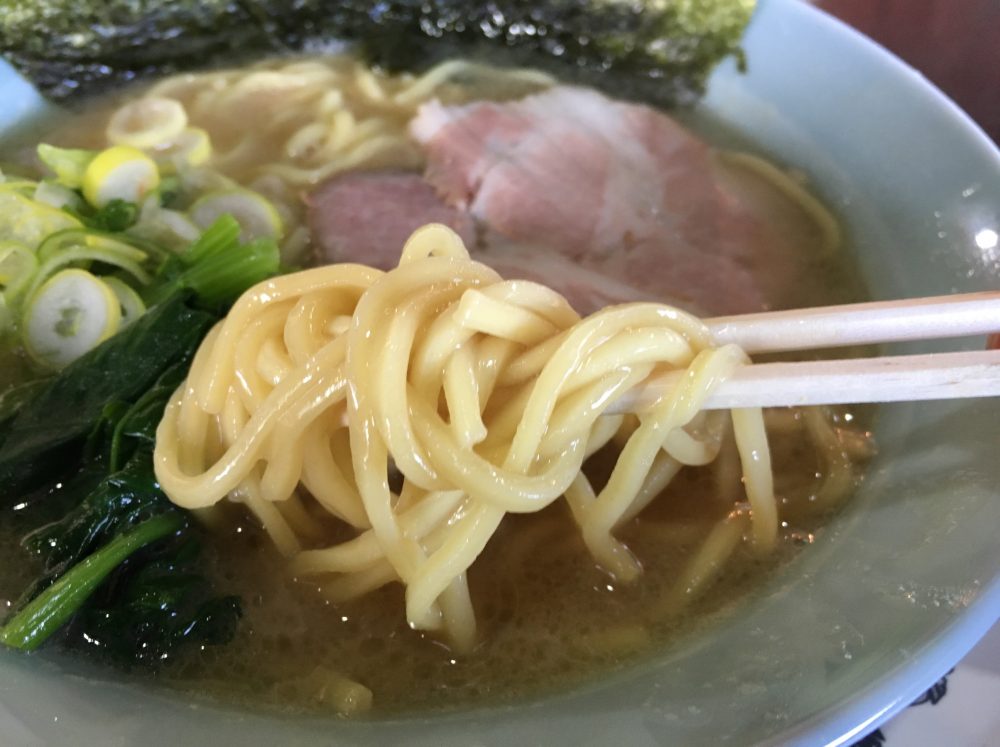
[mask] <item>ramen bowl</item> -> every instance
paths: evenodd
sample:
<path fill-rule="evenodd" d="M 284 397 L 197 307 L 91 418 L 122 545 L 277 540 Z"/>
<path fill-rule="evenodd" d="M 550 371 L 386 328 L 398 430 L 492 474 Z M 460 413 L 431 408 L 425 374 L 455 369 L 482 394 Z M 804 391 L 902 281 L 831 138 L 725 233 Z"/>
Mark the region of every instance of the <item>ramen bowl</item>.
<path fill-rule="evenodd" d="M 71 662 L 35 656 L 0 655 L 0 730 L 7 744 L 343 744 L 510 745 L 519 744 L 843 744 L 863 735 L 904 707 L 954 664 L 1000 615 L 1000 546 L 994 538 L 1000 522 L 1000 462 L 993 453 L 1000 440 L 1000 408 L 995 400 L 885 405 L 876 410 L 873 427 L 880 447 L 856 496 L 795 560 L 775 571 L 757 590 L 674 645 L 631 667 L 557 694 L 505 705 L 448 713 L 353 721 L 316 717 L 284 717 L 213 705 Z M 805 171 L 819 192 L 841 217 L 858 265 L 875 300 L 994 289 L 1000 276 L 1000 153 L 967 117 L 916 73 L 868 40 L 807 5 L 791 0 L 763 0 L 744 41 L 750 65 L 746 75 L 727 63 L 712 78 L 709 94 L 690 116 L 701 126 Z M 0 127 L 12 131 L 42 112 L 41 100 L 7 67 L 0 70 Z M 886 352 L 923 352 L 984 345 L 980 339 L 958 342 L 897 345 Z"/>

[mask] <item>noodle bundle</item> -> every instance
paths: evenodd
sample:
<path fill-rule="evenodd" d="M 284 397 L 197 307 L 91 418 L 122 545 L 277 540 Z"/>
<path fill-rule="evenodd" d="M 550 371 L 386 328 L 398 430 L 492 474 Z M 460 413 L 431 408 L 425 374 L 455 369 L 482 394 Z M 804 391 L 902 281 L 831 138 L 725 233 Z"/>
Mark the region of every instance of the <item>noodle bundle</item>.
<path fill-rule="evenodd" d="M 537 283 L 503 279 L 486 266 L 471 260 L 459 237 L 443 225 L 428 225 L 412 234 L 395 269 L 385 272 L 359 265 L 330 265 L 269 280 L 246 293 L 202 344 L 185 383 L 175 392 L 158 429 L 154 459 L 158 480 L 173 502 L 188 509 L 206 509 L 227 498 L 247 505 L 300 577 L 316 578 L 331 600 L 349 599 L 395 581 L 405 585 L 406 617 L 412 628 L 441 632 L 457 650 L 469 650 L 476 640 L 476 625 L 466 574 L 507 513 L 537 512 L 564 497 L 572 521 L 596 561 L 621 581 L 636 579 L 642 568 L 614 532 L 658 495 L 684 465 L 706 465 L 716 457 L 730 426 L 739 452 L 750 510 L 736 510 L 719 524 L 682 577 L 685 592 L 699 586 L 746 534 L 756 552 L 767 553 L 778 540 L 778 518 L 762 411 L 704 412 L 701 404 L 714 387 L 748 358 L 735 346 L 716 347 L 702 322 L 672 307 L 647 302 L 610 307 L 583 319 L 557 293 Z M 654 374 L 670 370 L 686 371 L 674 390 L 647 409 L 623 415 L 604 414 L 619 397 Z M 587 459 L 606 446 L 619 450 L 606 484 L 595 484 L 584 471 Z"/>
<path fill-rule="evenodd" d="M 277 177 L 289 188 L 305 188 L 344 171 L 385 167 L 413 168 L 422 164 L 423 154 L 407 135 L 407 126 L 421 104 L 433 99 L 462 103 L 476 98 L 476 91 L 483 88 L 496 95 L 518 96 L 553 85 L 552 77 L 533 70 L 503 69 L 459 59 L 445 61 L 418 76 L 410 74 L 390 75 L 377 72 L 348 54 L 319 59 L 308 58 L 268 62 L 249 68 L 185 74 L 169 77 L 151 87 L 145 97 L 180 101 L 192 123 L 209 131 L 219 151 L 212 166 L 245 185 L 265 176 Z M 245 126 L 247 120 L 256 123 L 252 129 Z"/>

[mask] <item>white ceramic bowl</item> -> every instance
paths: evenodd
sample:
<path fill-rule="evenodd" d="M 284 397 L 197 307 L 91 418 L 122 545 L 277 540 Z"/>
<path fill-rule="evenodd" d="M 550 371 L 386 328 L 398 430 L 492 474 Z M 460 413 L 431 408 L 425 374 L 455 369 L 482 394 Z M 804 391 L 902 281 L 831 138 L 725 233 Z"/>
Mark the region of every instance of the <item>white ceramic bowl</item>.
<path fill-rule="evenodd" d="M 861 736 L 905 706 L 959 659 L 997 619 L 1000 612 L 1000 458 L 1000 408 L 995 400 L 881 407 L 875 426 L 881 450 L 859 495 L 797 560 L 779 571 L 734 613 L 642 665 L 560 695 L 517 705 L 442 716 L 353 723 L 315 718 L 289 720 L 193 704 L 176 694 L 51 662 L 9 654 L 0 655 L 0 733 L 4 744 L 144 745 L 205 744 L 422 744 L 431 745 L 842 744 Z M 747 141 L 779 160 L 805 169 L 845 217 L 860 266 L 876 299 L 996 288 L 1000 274 L 1000 251 L 994 239 L 1000 228 L 1000 153 L 965 115 L 917 74 L 880 48 L 810 7 L 791 0 L 763 0 L 745 41 L 751 69 L 744 77 L 728 64 L 718 71 L 695 117 L 736 129 Z M 25 119 L 39 102 L 8 70 L 0 70 L 0 129 Z M 944 349 L 926 344 L 902 347 L 907 351 Z"/>

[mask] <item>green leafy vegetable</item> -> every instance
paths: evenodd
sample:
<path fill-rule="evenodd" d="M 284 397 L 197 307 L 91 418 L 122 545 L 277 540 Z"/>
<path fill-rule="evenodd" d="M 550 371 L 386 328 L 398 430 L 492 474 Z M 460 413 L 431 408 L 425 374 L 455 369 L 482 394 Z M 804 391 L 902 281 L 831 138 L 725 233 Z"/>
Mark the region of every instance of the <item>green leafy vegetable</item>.
<path fill-rule="evenodd" d="M 168 366 L 188 360 L 214 319 L 210 314 L 189 308 L 181 296 L 175 295 L 151 310 L 129 327 L 66 367 L 20 408 L 0 437 L 0 483 L 4 491 L 3 500 L 14 502 L 17 489 L 49 476 L 52 464 L 66 458 L 100 419 L 106 405 L 112 401 L 132 401 L 148 390 Z"/>
<path fill-rule="evenodd" d="M 132 312 L 128 324 L 91 350 L 85 348 L 55 376 L 6 391 L 0 399 L 0 502 L 17 509 L 19 521 L 34 528 L 23 538 L 23 546 L 42 560 L 42 570 L 26 589 L 11 618 L 0 630 L 0 643 L 31 651 L 60 630 L 66 645 L 98 650 L 101 656 L 125 665 L 154 665 L 169 657 L 180 645 L 219 643 L 231 638 L 241 612 L 238 598 L 219 595 L 194 567 L 199 545 L 186 513 L 172 505 L 157 483 L 152 460 L 155 432 L 167 402 L 185 377 L 195 350 L 220 313 L 247 288 L 279 271 L 279 251 L 273 238 L 241 243 L 241 226 L 230 214 L 221 215 L 186 251 L 175 253 L 124 232 L 137 221 L 137 205 L 113 199 L 99 209 L 81 205 L 76 214 L 84 229 L 65 212 L 36 204 L 18 192 L 4 194 L 25 203 L 28 217 L 39 218 L 30 227 L 38 261 L 24 295 L 22 339 L 31 341 L 32 310 L 37 311 L 56 270 L 85 276 L 90 288 L 102 289 L 100 298 Z M 40 148 L 49 165 L 72 182 L 89 153 Z M 128 281 L 104 273 L 115 267 L 128 272 Z M 144 314 L 145 305 L 130 282 L 139 286 L 151 308 Z M 61 269 L 86 262 L 91 271 Z"/>
<path fill-rule="evenodd" d="M 130 555 L 141 547 L 179 530 L 184 522 L 178 515 L 162 515 L 148 520 L 134 529 L 116 538 L 64 574 L 59 580 L 30 602 L 0 629 L 0 642 L 12 647 L 27 650 L 34 650 L 68 620 L 106 577 Z"/>
<path fill-rule="evenodd" d="M 219 217 L 188 250 L 162 269 L 160 282 L 146 295 L 151 304 L 185 289 L 194 292 L 202 303 L 211 309 L 233 301 L 246 289 L 279 272 L 280 260 L 277 244 L 271 239 L 258 239 L 245 244 L 239 243 L 240 224 L 229 214 Z"/>
<path fill-rule="evenodd" d="M 186 265 L 193 265 L 220 252 L 229 250 L 239 242 L 241 227 L 237 220 L 231 216 L 222 216 L 214 223 L 189 247 L 184 256 Z"/>
<path fill-rule="evenodd" d="M 169 539 L 143 551 L 149 558 L 132 557 L 103 588 L 99 589 L 70 627 L 70 639 L 97 651 L 101 657 L 122 665 L 156 666 L 173 654 L 180 645 L 216 645 L 228 642 L 233 636 L 241 614 L 239 598 L 232 596 L 218 596 L 207 581 L 193 570 L 199 551 L 196 541 L 182 536 L 177 539 Z"/>
<path fill-rule="evenodd" d="M 42 570 L 24 593 L 15 613 L 0 630 L 0 644 L 32 650 L 63 628 L 65 645 L 94 649 L 102 657 L 123 665 L 154 665 L 171 656 L 180 645 L 220 643 L 230 639 L 241 613 L 238 598 L 219 595 L 196 570 L 197 541 L 184 512 L 172 505 L 157 484 L 151 460 L 155 430 L 167 400 L 186 375 L 187 365 L 215 316 L 188 307 L 182 294 L 175 294 L 124 331 L 87 354 L 33 392 L 27 389 L 0 446 L 0 462 L 9 477 L 3 499 L 22 503 L 19 515 L 53 516 L 51 502 L 58 501 L 57 518 L 27 533 L 22 545 L 42 560 Z M 28 495 L 13 492 L 11 485 L 46 482 L 48 486 Z"/>
<path fill-rule="evenodd" d="M 175 175 L 170 175 L 166 176 L 162 176 L 158 189 L 160 205 L 168 208 L 175 204 L 182 191 L 182 185 L 180 179 Z"/>
<path fill-rule="evenodd" d="M 245 289 L 273 275 L 278 271 L 280 262 L 276 244 L 271 239 L 258 239 L 248 243 L 217 252 L 188 267 L 177 279 L 178 287 L 191 289 L 205 303 L 211 306 L 234 301 Z"/>
<path fill-rule="evenodd" d="M 370 60 L 397 69 L 417 69 L 448 56 L 484 56 L 494 61 L 545 66 L 560 74 L 623 94 L 622 81 L 628 78 L 646 96 L 662 102 L 688 101 L 701 93 L 710 70 L 725 56 L 740 55 L 739 42 L 756 0 L 494 0 L 477 4 L 462 0 L 343 0 L 335 4 L 314 0 L 150 0 L 140 3 L 129 0 L 6 0 L 0 19 L 0 46 L 16 66 L 57 99 L 152 72 L 178 70 L 233 56 L 233 49 L 252 56 L 306 48 L 318 41 L 341 39 L 355 42 Z"/>
<path fill-rule="evenodd" d="M 15 416 L 18 410 L 28 401 L 38 394 L 48 384 L 48 379 L 40 378 L 24 382 L 5 391 L 0 396 L 0 428 Z"/>
<path fill-rule="evenodd" d="M 98 231 L 117 232 L 122 232 L 133 226 L 138 218 L 139 212 L 138 206 L 134 203 L 115 198 L 100 208 L 94 208 L 83 202 L 79 209 L 67 210 L 85 225 Z"/>
<path fill-rule="evenodd" d="M 25 548 L 44 559 L 43 572 L 24 595 L 26 603 L 5 627 L 9 635 L 0 630 L 0 641 L 23 648 L 17 642 L 27 640 L 34 649 L 79 610 L 69 636 L 71 641 L 100 650 L 101 655 L 123 665 L 159 663 L 183 643 L 222 643 L 230 638 L 240 614 L 238 598 L 216 595 L 208 582 L 192 570 L 200 552 L 181 511 L 173 506 L 159 488 L 152 470 L 151 443 L 137 450 L 124 468 L 105 477 L 94 486 L 91 475 L 77 481 L 70 491 L 85 491 L 85 498 L 61 518 L 30 533 L 24 540 Z M 92 558 L 120 558 L 122 540 L 156 518 L 172 518 L 174 529 L 141 543 L 150 547 L 118 569 L 104 565 L 98 578 Z M 75 578 L 69 594 L 64 583 L 67 578 Z"/>
<path fill-rule="evenodd" d="M 44 560 L 44 571 L 41 586 L 47 586 L 51 578 L 57 577 L 93 549 L 106 542 L 122 530 L 150 516 L 171 510 L 172 506 L 159 489 L 153 473 L 150 454 L 148 449 L 129 461 L 125 467 L 108 475 L 87 492 L 79 504 L 59 519 L 28 534 L 23 541 L 25 547 Z"/>
<path fill-rule="evenodd" d="M 121 418 L 117 420 L 111 438 L 109 454 L 110 472 L 116 472 L 127 450 L 126 442 L 130 442 L 137 448 L 147 447 L 151 449 L 155 443 L 155 433 L 167 403 L 186 376 L 188 367 L 186 361 L 168 368 L 160 377 L 155 385 L 146 392 L 122 414 Z"/>

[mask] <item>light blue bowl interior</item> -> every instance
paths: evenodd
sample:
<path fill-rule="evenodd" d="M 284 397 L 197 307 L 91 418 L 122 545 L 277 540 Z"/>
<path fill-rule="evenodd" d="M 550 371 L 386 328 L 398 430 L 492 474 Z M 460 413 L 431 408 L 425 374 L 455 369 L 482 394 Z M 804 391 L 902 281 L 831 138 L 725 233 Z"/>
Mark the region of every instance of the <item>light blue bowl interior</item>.
<path fill-rule="evenodd" d="M 759 594 L 702 633 L 637 667 L 568 693 L 515 706 L 436 717 L 353 723 L 321 719 L 286 720 L 187 703 L 180 697 L 131 683 L 113 682 L 46 661 L 0 655 L 0 732 L 8 744 L 282 744 L 483 744 L 841 744 L 857 738 L 906 705 L 959 659 L 1000 616 L 1000 488 L 1000 407 L 995 399 L 881 407 L 875 425 L 880 451 L 858 496 L 798 559 L 774 575 Z M 783 162 L 804 169 L 844 217 L 864 276 L 876 299 L 995 289 L 1000 255 L 987 232 L 1000 230 L 1000 154 L 963 114 L 911 70 L 868 41 L 813 9 L 792 0 L 763 1 L 745 41 L 751 68 L 745 77 L 728 64 L 719 70 L 695 118 L 738 131 L 746 141 Z M 41 101 L 7 68 L 0 67 L 0 131 L 29 117 Z M 900 346 L 898 352 L 944 350 L 955 343 Z"/>

